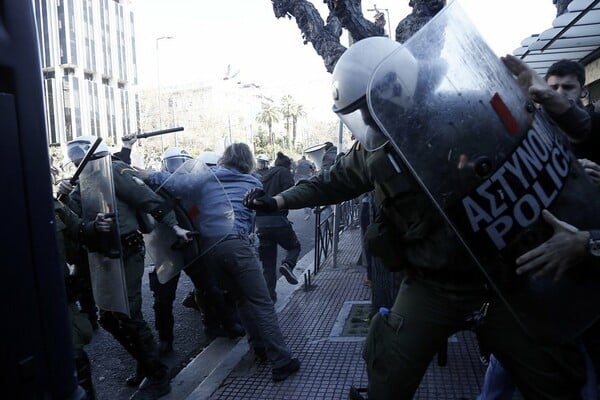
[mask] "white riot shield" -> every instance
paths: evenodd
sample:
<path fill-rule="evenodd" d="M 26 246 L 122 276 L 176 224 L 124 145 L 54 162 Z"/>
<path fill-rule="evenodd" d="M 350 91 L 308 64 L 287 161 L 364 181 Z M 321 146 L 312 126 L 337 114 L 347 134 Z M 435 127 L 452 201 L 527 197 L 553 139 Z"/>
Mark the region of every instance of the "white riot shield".
<path fill-rule="evenodd" d="M 89 246 L 88 256 L 93 294 L 98 307 L 103 310 L 119 312 L 129 315 L 130 313 L 122 258 L 122 254 L 118 224 L 114 222 L 112 232 L 105 234 L 99 234 L 99 240 Z M 113 180 L 111 157 L 108 155 L 101 158 L 90 160 L 79 177 L 79 185 L 81 196 L 82 218 L 89 221 L 94 220 L 98 213 L 115 213 L 115 222 L 117 219 L 116 199 Z"/>
<path fill-rule="evenodd" d="M 232 205 L 224 188 L 212 169 L 198 159 L 187 161 L 164 181 L 155 191 L 172 202 L 179 224 L 184 228 L 198 233 L 191 243 L 180 243 L 172 230 L 158 223 L 155 229 L 148 237 L 148 251 L 155 264 L 159 282 L 164 283 L 171 279 L 209 250 L 232 232 L 234 217 Z"/>
<path fill-rule="evenodd" d="M 540 218 L 542 209 L 548 209 L 559 218 L 583 230 L 600 228 L 600 188 L 592 184 L 569 149 L 563 133 L 530 103 L 510 73 L 482 39 L 458 5 L 454 1 L 408 41 L 379 65 L 369 83 L 368 103 L 371 114 L 403 162 L 458 236 L 490 282 L 527 331 L 532 335 L 562 339 L 574 337 L 596 320 L 600 312 L 597 305 L 600 300 L 600 275 L 584 266 L 571 268 L 559 283 L 553 284 L 551 274 L 540 280 L 515 276 L 515 258 L 548 239 L 552 232 Z"/>
<path fill-rule="evenodd" d="M 179 274 L 183 268 L 190 264 L 201 255 L 200 248 L 199 237 L 194 235 L 191 241 L 184 243 L 179 240 L 171 228 L 159 223 L 155 223 L 152 232 L 144 235 L 144 240 L 146 244 L 146 251 L 155 266 L 158 281 L 162 284 L 167 282 Z M 163 188 L 155 192 L 161 196 L 172 205 L 178 221 L 179 226 L 192 232 L 197 232 L 196 228 L 180 203 Z"/>

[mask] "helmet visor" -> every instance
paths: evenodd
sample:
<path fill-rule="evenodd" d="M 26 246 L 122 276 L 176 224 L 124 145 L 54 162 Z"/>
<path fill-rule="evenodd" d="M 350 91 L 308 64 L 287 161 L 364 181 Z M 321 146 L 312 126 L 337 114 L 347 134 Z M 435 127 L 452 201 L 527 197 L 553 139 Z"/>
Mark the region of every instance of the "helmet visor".
<path fill-rule="evenodd" d="M 77 143 L 78 144 L 72 144 L 67 146 L 67 157 L 72 161 L 79 161 L 83 159 L 86 153 L 90 146 L 89 144 L 85 144 L 85 145 Z"/>
<path fill-rule="evenodd" d="M 358 108 L 353 111 L 345 113 L 337 113 L 342 122 L 347 126 L 354 136 L 363 146 L 368 151 L 374 151 L 379 149 L 385 145 L 388 141 L 388 140 L 379 129 L 370 114 L 367 107 L 366 103 L 364 103 L 363 107 Z"/>
<path fill-rule="evenodd" d="M 165 171 L 172 173 L 174 172 L 190 158 L 181 156 L 177 156 L 179 157 L 171 157 L 164 160 L 164 167 Z"/>
<path fill-rule="evenodd" d="M 85 142 L 75 142 L 67 145 L 67 155 L 68 159 L 77 165 L 81 162 L 89 150 L 92 146 L 92 144 Z M 108 148 L 102 142 L 96 149 L 91 159 L 95 159 L 100 158 L 109 154 Z"/>

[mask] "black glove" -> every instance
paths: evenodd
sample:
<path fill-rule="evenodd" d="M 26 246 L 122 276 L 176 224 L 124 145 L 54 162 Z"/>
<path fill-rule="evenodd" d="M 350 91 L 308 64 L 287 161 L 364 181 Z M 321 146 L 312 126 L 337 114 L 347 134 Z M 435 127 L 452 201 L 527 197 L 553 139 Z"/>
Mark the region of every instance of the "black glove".
<path fill-rule="evenodd" d="M 267 195 L 263 189 L 258 188 L 254 188 L 247 192 L 243 200 L 243 204 L 247 207 L 258 211 L 267 212 L 273 212 L 278 210 L 277 204 L 276 200 L 272 197 Z"/>

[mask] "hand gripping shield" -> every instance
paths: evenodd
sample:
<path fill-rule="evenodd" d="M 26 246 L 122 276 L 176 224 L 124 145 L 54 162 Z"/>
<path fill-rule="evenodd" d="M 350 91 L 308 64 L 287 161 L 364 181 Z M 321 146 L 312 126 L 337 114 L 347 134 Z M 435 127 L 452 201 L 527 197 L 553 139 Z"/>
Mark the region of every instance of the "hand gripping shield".
<path fill-rule="evenodd" d="M 88 221 L 94 220 L 98 213 L 114 213 L 116 217 L 113 227 L 109 233 L 99 235 L 99 241 L 89 246 L 88 255 L 92 288 L 95 301 L 100 309 L 108 311 L 120 312 L 129 316 L 129 307 L 122 256 L 122 252 L 117 219 L 116 199 L 113 180 L 111 157 L 108 155 L 103 157 L 89 161 L 79 177 L 79 186 L 81 194 L 82 218 Z"/>
<path fill-rule="evenodd" d="M 600 227 L 600 201 L 600 188 L 592 184 L 569 149 L 564 134 L 540 111 L 531 104 L 507 69 L 485 43 L 457 4 L 453 1 L 405 44 L 381 62 L 371 77 L 368 90 L 369 110 L 379 128 L 389 140 L 405 171 L 410 172 L 452 229 L 494 288 L 527 331 L 534 336 L 563 340 L 573 338 L 594 322 L 599 316 L 600 274 L 584 266 L 571 268 L 559 283 L 552 283 L 553 273 L 539 280 L 516 276 L 514 260 L 520 255 L 549 238 L 552 232 L 541 219 L 541 211 L 546 208 L 559 218 L 583 230 Z M 418 72 L 407 77 L 403 70 L 406 65 L 416 65 Z"/>
<path fill-rule="evenodd" d="M 171 229 L 161 224 L 156 224 L 156 228 L 147 236 L 148 252 L 155 265 L 159 282 L 165 283 L 181 272 L 181 270 L 189 266 L 232 232 L 234 217 L 232 205 L 224 188 L 212 169 L 197 158 L 186 162 L 167 178 L 154 191 L 172 202 L 180 226 L 184 228 L 198 233 L 191 242 L 181 243 Z"/>

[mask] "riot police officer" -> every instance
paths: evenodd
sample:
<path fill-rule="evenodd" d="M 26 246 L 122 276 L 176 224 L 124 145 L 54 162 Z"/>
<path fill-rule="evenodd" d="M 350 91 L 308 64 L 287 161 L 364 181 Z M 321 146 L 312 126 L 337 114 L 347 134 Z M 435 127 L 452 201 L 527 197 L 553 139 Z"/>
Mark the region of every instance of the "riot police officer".
<path fill-rule="evenodd" d="M 99 324 L 110 333 L 133 357 L 137 362 L 137 376 L 145 378 L 131 399 L 155 399 L 171 391 L 167 366 L 160 361 L 158 350 L 151 331 L 142 315 L 141 281 L 144 270 L 144 258 L 145 248 L 143 238 L 139 230 L 137 211 L 148 213 L 158 221 L 172 228 L 176 235 L 184 241 L 188 241 L 188 231 L 179 226 L 170 206 L 166 201 L 152 191 L 138 176 L 135 170 L 115 157 L 111 163 L 116 197 L 117 223 L 120 236 L 129 314 L 100 309 Z M 89 136 L 80 136 L 67 144 L 67 155 L 77 166 L 97 138 Z M 64 180 L 58 188 L 61 193 L 71 195 L 69 203 L 74 210 L 81 212 L 80 193 Z M 102 142 L 94 154 L 95 158 L 110 157 L 107 147 Z"/>
<path fill-rule="evenodd" d="M 97 239 L 99 233 L 108 231 L 113 219 L 101 217 L 94 221 L 84 223 L 78 215 L 58 200 L 54 198 L 55 225 L 57 234 L 58 248 L 63 264 L 65 276 L 65 284 L 67 291 L 68 310 L 71 323 L 72 340 L 79 386 L 85 391 L 87 400 L 93 400 L 95 396 L 95 390 L 93 385 L 90 361 L 84 346 L 90 342 L 92 335 L 92 326 L 86 314 L 80 311 L 76 303 L 78 296 L 78 286 L 70 272 L 66 262 L 72 263 L 82 243 L 92 242 Z"/>
<path fill-rule="evenodd" d="M 401 44 L 382 37 L 372 37 L 357 42 L 346 51 L 336 64 L 333 74 L 334 110 L 359 141 L 328 170 L 273 197 L 265 195 L 264 191 L 256 190 L 247 193 L 245 204 L 250 208 L 267 211 L 340 203 L 372 190 L 382 205 L 377 219 L 367 234 L 371 252 L 381 257 L 388 266 L 403 269 L 406 275 L 392 309 L 387 315 L 377 314 L 372 320 L 364 351 L 369 379 L 369 399 L 412 399 L 433 356 L 448 336 L 459 330 L 475 329 L 479 337 L 498 357 L 514 377 L 517 385 L 526 398 L 565 399 L 576 398 L 585 377 L 581 355 L 573 343 L 557 344 L 550 342 L 539 342 L 527 335 L 499 296 L 488 288 L 484 277 L 410 173 L 406 170 L 373 118 L 366 101 L 367 87 L 371 75 L 382 60 L 394 53 L 402 59 L 405 86 L 393 87 L 388 94 L 393 102 L 400 106 L 418 96 L 418 85 L 433 85 L 436 77 L 430 77 L 424 82 L 418 82 L 418 65 L 408 50 L 399 48 Z M 422 112 L 431 115 L 437 111 L 424 108 Z M 486 321 L 479 325 L 482 316 Z M 419 135 L 413 132 L 413 140 Z M 485 307 L 485 312 L 477 313 Z"/>
<path fill-rule="evenodd" d="M 269 158 L 265 155 L 261 154 L 256 157 L 256 168 L 255 172 L 258 178 L 260 179 L 266 174 L 269 169 Z"/>
<path fill-rule="evenodd" d="M 169 147 L 163 154 L 161 158 L 162 170 L 172 173 L 174 172 L 182 165 L 188 160 L 193 159 L 193 158 L 188 151 L 180 147 Z"/>
<path fill-rule="evenodd" d="M 153 293 L 154 301 L 153 307 L 155 314 L 155 327 L 158 333 L 159 339 L 159 354 L 166 354 L 173 351 L 173 330 L 174 322 L 172 309 L 176 294 L 177 283 L 179 279 L 179 275 L 162 285 L 158 280 L 155 269 L 149 275 L 150 288 Z M 185 149 L 178 147 L 170 147 L 162 155 L 161 160 L 162 170 L 172 173 L 186 161 L 193 158 Z M 128 381 L 128 385 L 137 386 L 141 380 L 138 375 L 137 379 L 132 379 Z"/>

